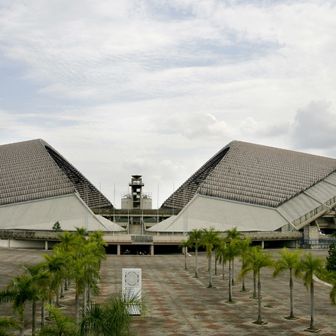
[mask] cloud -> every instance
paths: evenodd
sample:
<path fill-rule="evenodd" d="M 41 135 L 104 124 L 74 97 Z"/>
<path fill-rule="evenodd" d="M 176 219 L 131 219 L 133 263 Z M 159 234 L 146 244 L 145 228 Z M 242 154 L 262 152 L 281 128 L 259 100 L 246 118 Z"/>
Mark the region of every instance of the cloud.
<path fill-rule="evenodd" d="M 0 76 L 4 73 L 6 90 L 0 90 L 1 142 L 11 142 L 33 138 L 44 138 L 69 159 L 95 183 L 99 184 L 113 201 L 115 184 L 117 196 L 127 188 L 129 174 L 142 173 L 149 191 L 155 191 L 160 183 L 160 194 L 168 196 L 172 189 L 188 177 L 219 149 L 234 139 L 290 148 L 301 148 L 314 151 L 325 148 L 326 154 L 333 153 L 334 116 L 336 76 L 334 57 L 336 53 L 336 5 L 329 1 L 214 0 L 204 1 L 185 0 L 149 1 L 134 0 L 94 2 L 90 0 L 34 0 L 27 2 L 13 0 L 0 2 Z M 319 103 L 313 109 L 306 103 L 312 100 L 331 102 L 329 107 Z M 305 135 L 306 128 L 315 130 Z M 312 111 L 320 112 L 318 118 Z"/>
<path fill-rule="evenodd" d="M 314 101 L 297 111 L 292 129 L 292 137 L 295 145 L 300 148 L 309 149 L 336 149 L 336 113 L 331 103 L 324 101 Z"/>
<path fill-rule="evenodd" d="M 185 137 L 191 140 L 197 138 L 206 139 L 204 138 L 221 137 L 225 137 L 229 138 L 231 134 L 227 124 L 222 120 L 218 120 L 213 114 L 207 113 L 196 112 L 192 114 L 174 113 L 164 118 L 154 118 L 154 130 L 159 133 Z"/>

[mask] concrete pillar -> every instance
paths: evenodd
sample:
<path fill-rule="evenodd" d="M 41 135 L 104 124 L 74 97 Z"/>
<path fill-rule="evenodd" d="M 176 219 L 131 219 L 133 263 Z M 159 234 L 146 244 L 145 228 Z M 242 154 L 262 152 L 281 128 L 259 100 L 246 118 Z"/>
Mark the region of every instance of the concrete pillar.
<path fill-rule="evenodd" d="M 154 256 L 154 245 L 150 245 L 150 255 L 153 256 Z"/>
<path fill-rule="evenodd" d="M 46 239 L 45 244 L 45 250 L 48 250 L 48 241 Z"/>
<path fill-rule="evenodd" d="M 119 243 L 117 246 L 117 255 L 120 256 L 121 254 L 121 247 Z"/>
<path fill-rule="evenodd" d="M 261 241 L 261 248 L 264 249 L 264 241 Z"/>

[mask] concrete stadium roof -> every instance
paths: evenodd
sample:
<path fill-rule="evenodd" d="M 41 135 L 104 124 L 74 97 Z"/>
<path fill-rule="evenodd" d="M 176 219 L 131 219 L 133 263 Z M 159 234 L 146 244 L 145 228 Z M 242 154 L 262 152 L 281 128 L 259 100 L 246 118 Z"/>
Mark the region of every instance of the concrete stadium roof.
<path fill-rule="evenodd" d="M 33 140 L 3 145 L 0 146 L 0 205 L 10 204 L 71 194 L 78 193 L 82 199 L 91 209 L 103 207 L 113 207 L 107 198 L 58 152 L 42 139 Z"/>
<path fill-rule="evenodd" d="M 336 170 L 336 159 L 303 153 L 238 141 L 233 141 L 216 154 L 197 171 L 184 183 L 162 204 L 162 208 L 169 208 L 182 209 L 197 194 L 252 204 L 276 208 L 324 179 Z"/>

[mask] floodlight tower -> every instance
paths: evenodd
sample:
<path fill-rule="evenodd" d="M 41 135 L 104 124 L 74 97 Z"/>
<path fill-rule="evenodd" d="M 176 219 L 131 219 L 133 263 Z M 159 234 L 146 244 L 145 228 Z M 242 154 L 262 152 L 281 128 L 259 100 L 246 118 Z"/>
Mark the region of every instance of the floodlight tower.
<path fill-rule="evenodd" d="M 144 185 L 142 181 L 142 176 L 140 175 L 132 175 L 130 184 L 129 185 L 131 188 L 131 194 L 133 206 L 133 209 L 139 209 L 141 208 L 142 192 L 142 188 Z"/>

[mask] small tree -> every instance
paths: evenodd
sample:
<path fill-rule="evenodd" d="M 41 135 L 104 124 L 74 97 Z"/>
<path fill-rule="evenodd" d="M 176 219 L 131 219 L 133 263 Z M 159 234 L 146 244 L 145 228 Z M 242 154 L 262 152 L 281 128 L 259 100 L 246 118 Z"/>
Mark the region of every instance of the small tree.
<path fill-rule="evenodd" d="M 61 226 L 59 222 L 60 221 L 56 221 L 52 228 L 54 232 L 55 230 L 57 232 L 62 231 Z"/>
<path fill-rule="evenodd" d="M 194 247 L 195 249 L 195 278 L 198 278 L 198 250 L 201 245 L 202 235 L 203 234 L 202 230 L 198 229 L 193 229 L 192 231 L 188 233 L 188 241 L 190 245 L 190 247 Z"/>
<path fill-rule="evenodd" d="M 313 256 L 311 253 L 308 253 L 302 257 L 301 262 L 301 266 L 303 274 L 304 285 L 308 288 L 310 288 L 310 306 L 311 314 L 310 325 L 308 329 L 306 330 L 311 331 L 316 331 L 315 324 L 314 325 L 315 320 L 314 311 L 315 313 L 314 304 L 314 281 L 313 277 L 314 273 L 321 272 L 323 269 L 323 264 L 322 260 L 318 258 Z"/>
<path fill-rule="evenodd" d="M 78 335 L 78 330 L 77 326 L 75 322 L 72 318 L 65 316 L 63 312 L 59 309 L 51 305 L 46 308 L 49 312 L 50 322 L 41 329 L 38 335 L 41 336 L 74 336 Z"/>
<path fill-rule="evenodd" d="M 257 277 L 257 283 L 258 291 L 257 295 L 258 301 L 258 315 L 257 320 L 253 323 L 260 324 L 264 324 L 261 314 L 261 278 L 260 274 L 262 268 L 271 266 L 273 262 L 271 256 L 266 253 L 258 247 L 252 247 L 247 258 L 246 266 L 242 272 L 245 273 L 252 271 Z"/>
<path fill-rule="evenodd" d="M 181 242 L 181 246 L 183 250 L 184 258 L 184 267 L 186 271 L 188 269 L 187 264 L 188 247 L 190 246 L 190 242 L 188 240 L 184 240 Z"/>
<path fill-rule="evenodd" d="M 215 247 L 219 244 L 220 240 L 219 237 L 219 233 L 213 228 L 209 228 L 211 229 L 203 229 L 201 244 L 205 247 L 208 260 L 208 267 L 209 281 L 208 288 L 212 288 L 212 253 Z"/>
<path fill-rule="evenodd" d="M 290 315 L 286 319 L 295 319 L 293 306 L 293 274 L 297 277 L 301 274 L 301 269 L 300 256 L 299 251 L 290 251 L 285 248 L 280 252 L 281 257 L 275 264 L 274 269 L 273 276 L 276 276 L 283 271 L 288 270 L 289 272 L 289 278 L 290 300 Z"/>
<path fill-rule="evenodd" d="M 326 269 L 329 271 L 336 271 L 336 243 L 332 243 L 329 247 L 328 254 L 329 252 L 329 256 L 326 259 Z"/>
<path fill-rule="evenodd" d="M 14 335 L 12 332 L 13 330 L 18 329 L 18 325 L 16 321 L 12 318 L 8 317 L 1 317 L 0 320 L 0 336 L 10 336 Z"/>

